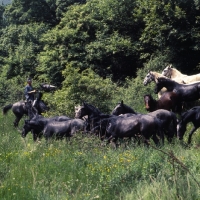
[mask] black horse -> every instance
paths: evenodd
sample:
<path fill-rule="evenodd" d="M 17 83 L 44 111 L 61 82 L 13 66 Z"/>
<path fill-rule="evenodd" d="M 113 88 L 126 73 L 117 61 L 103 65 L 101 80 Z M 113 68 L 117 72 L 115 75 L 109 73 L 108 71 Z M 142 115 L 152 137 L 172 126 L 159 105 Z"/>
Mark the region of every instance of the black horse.
<path fill-rule="evenodd" d="M 117 115 L 130 113 L 137 114 L 132 108 L 125 104 L 124 103 L 122 99 L 121 103 L 120 103 L 115 107 L 111 113 L 111 115 Z"/>
<path fill-rule="evenodd" d="M 48 106 L 47 106 L 43 100 L 41 100 L 42 95 L 43 94 L 39 93 L 36 105 L 35 104 L 34 108 L 33 108 L 30 102 L 20 101 L 13 104 L 5 105 L 7 106 L 3 107 L 3 114 L 5 115 L 11 109 L 15 116 L 14 126 L 17 127 L 18 127 L 19 122 L 24 115 L 28 115 L 30 119 L 31 118 L 33 117 L 33 113 L 41 115 L 43 113 L 49 110 Z"/>
<path fill-rule="evenodd" d="M 153 116 L 147 115 L 137 114 L 139 115 L 133 115 L 129 117 L 119 117 L 113 118 L 111 119 L 107 128 L 107 133 L 111 136 L 107 139 L 109 143 L 112 139 L 116 148 L 116 143 L 119 137 L 120 138 L 128 137 L 129 138 L 134 137 L 134 138 L 138 135 L 140 135 L 144 137 L 144 141 L 148 146 L 149 142 L 149 139 L 152 138 L 156 145 L 160 142 L 159 141 L 156 135 L 160 135 L 162 139 L 162 137 L 163 137 L 161 128 L 160 127 L 160 122 L 157 118 Z"/>
<path fill-rule="evenodd" d="M 177 118 L 175 114 L 175 113 L 172 112 L 167 110 L 161 109 L 159 109 L 153 112 L 147 114 L 158 118 L 159 121 L 160 119 L 160 124 L 162 127 L 162 132 L 166 135 L 169 142 L 171 142 L 174 135 L 177 135 L 177 128 L 176 130 L 177 122 Z M 140 113 L 133 114 L 135 113 L 129 113 L 130 111 L 130 109 L 128 109 L 124 106 L 121 106 L 119 110 L 117 105 L 116 109 L 117 107 L 116 111 L 115 109 L 113 110 L 115 114 L 119 115 L 123 114 L 124 117 L 128 117 L 134 115 L 144 115 Z"/>
<path fill-rule="evenodd" d="M 56 86 L 45 83 L 44 83 L 40 84 L 41 91 L 42 90 L 46 92 L 51 92 L 56 90 L 58 88 Z"/>
<path fill-rule="evenodd" d="M 75 118 L 79 118 L 80 119 L 84 117 L 84 116 L 88 116 L 87 121 L 87 126 L 86 131 L 96 134 L 101 138 L 105 137 L 106 135 L 106 127 L 110 118 L 115 117 L 117 116 L 102 113 L 99 109 L 92 105 L 87 103 L 83 102 L 83 105 L 82 105 L 77 108 L 76 109 Z"/>
<path fill-rule="evenodd" d="M 196 106 L 185 112 L 181 115 L 181 118 L 178 124 L 177 129 L 177 134 L 179 139 L 182 140 L 184 135 L 186 131 L 187 124 L 191 122 L 192 122 L 193 126 L 193 127 L 189 134 L 188 140 L 188 144 L 192 143 L 191 142 L 191 139 L 193 134 L 200 126 L 200 106 Z"/>
<path fill-rule="evenodd" d="M 33 130 L 36 135 L 37 133 L 37 136 L 42 133 L 44 136 L 46 140 L 47 140 L 53 137 L 54 135 L 56 138 L 57 139 L 61 139 L 64 137 L 69 137 L 73 136 L 76 132 L 80 130 L 83 131 L 85 130 L 85 123 L 83 120 L 79 119 L 71 119 L 65 116 L 57 116 L 59 117 L 48 118 L 44 118 L 38 117 L 40 118 L 34 118 L 30 120 L 26 120 L 23 129 L 22 133 L 22 137 L 25 137 L 30 130 Z M 38 138 L 34 138 L 34 140 L 36 139 Z"/>
<path fill-rule="evenodd" d="M 53 121 L 51 122 L 57 121 L 61 122 L 62 121 L 66 121 L 70 119 L 72 119 L 67 116 L 58 116 L 47 118 L 40 115 L 36 115 L 30 120 L 25 120 L 25 123 L 22 129 L 22 131 L 21 135 L 24 139 L 28 133 L 28 132 L 32 132 L 33 136 L 33 140 L 35 141 L 38 139 L 36 138 L 41 138 L 44 127 L 48 122 Z"/>
<path fill-rule="evenodd" d="M 180 84 L 170 79 L 165 78 L 161 77 L 157 79 L 155 90 L 156 95 L 163 87 L 167 88 L 168 91 L 172 91 L 177 94 L 178 94 L 181 101 L 188 102 L 194 101 L 199 99 L 200 97 L 200 82 L 197 82 L 189 84 Z"/>

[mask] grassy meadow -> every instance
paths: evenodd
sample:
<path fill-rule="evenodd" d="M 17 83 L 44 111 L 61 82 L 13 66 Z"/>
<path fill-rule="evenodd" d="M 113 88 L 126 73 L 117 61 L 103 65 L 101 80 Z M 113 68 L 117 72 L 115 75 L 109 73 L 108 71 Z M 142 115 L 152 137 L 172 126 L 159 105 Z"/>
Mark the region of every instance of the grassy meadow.
<path fill-rule="evenodd" d="M 131 200 L 135 199 L 140 200 L 157 200 L 188 199 L 196 200 L 200 199 L 200 136 L 199 131 L 194 134 L 191 146 L 187 147 L 176 140 L 171 145 L 166 142 L 164 146 L 158 149 L 153 148 L 154 145 L 148 148 L 142 145 L 131 143 L 126 144 L 120 140 L 120 147 L 116 150 L 110 145 L 106 146 L 101 144 L 98 138 L 90 136 L 86 136 L 79 133 L 70 142 L 66 141 L 52 141 L 48 145 L 43 138 L 40 142 L 33 143 L 32 136 L 30 132 L 25 139 L 21 138 L 20 133 L 12 126 L 14 118 L 13 114 L 10 112 L 5 116 L 0 115 L 0 128 L 1 132 L 0 149 L 0 199 L 3 200 L 21 200 L 25 199 L 34 200 L 66 200 L 93 199 L 112 200 L 116 199 Z M 187 135 L 183 140 L 187 141 Z M 23 124 L 23 119 L 21 125 Z"/>

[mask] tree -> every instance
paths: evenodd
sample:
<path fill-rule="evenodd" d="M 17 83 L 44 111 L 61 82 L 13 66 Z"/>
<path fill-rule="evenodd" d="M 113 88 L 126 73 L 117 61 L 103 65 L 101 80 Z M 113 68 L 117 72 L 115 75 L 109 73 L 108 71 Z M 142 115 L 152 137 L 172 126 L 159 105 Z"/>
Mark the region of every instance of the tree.
<path fill-rule="evenodd" d="M 59 21 L 67 11 L 69 6 L 76 4 L 85 4 L 86 2 L 86 0 L 56 0 L 56 16 Z"/>
<path fill-rule="evenodd" d="M 110 102 L 113 101 L 113 94 L 117 92 L 117 86 L 109 79 L 104 79 L 97 75 L 94 71 L 89 68 L 81 72 L 80 68 L 76 68 L 71 65 L 67 65 L 65 70 L 63 70 L 63 76 L 65 79 L 63 82 L 62 89 L 55 92 L 53 96 L 47 94 L 45 98 L 51 105 L 52 109 L 56 108 L 56 112 L 60 114 L 66 113 L 72 117 L 74 117 L 74 105 L 80 105 L 83 101 L 88 102 L 98 107 L 101 111 L 106 113 L 110 112 L 112 105 Z"/>
<path fill-rule="evenodd" d="M 135 12 L 135 16 L 139 18 L 143 21 L 144 25 L 139 40 L 141 41 L 139 50 L 140 52 L 140 57 L 144 62 L 152 56 L 160 52 L 164 55 L 168 55 L 169 62 L 174 63 L 176 67 L 181 68 L 186 72 L 187 68 L 189 73 L 191 73 L 191 67 L 195 68 L 199 62 L 199 16 L 199 1 L 192 2 L 194 1 L 174 0 L 176 1 L 168 0 L 151 0 L 153 1 L 138 0 L 136 6 Z"/>
<path fill-rule="evenodd" d="M 39 40 L 41 36 L 48 28 L 49 27 L 44 24 L 33 24 L 29 25 L 20 25 L 16 26 L 16 25 L 9 26 L 2 30 L 2 34 L 0 38 L 0 46 L 2 50 L 2 55 L 1 53 L 0 60 L 2 61 L 3 65 L 1 69 L 2 73 L 1 76 L 6 76 L 4 77 L 10 78 L 9 79 L 19 75 L 31 75 L 32 77 L 36 74 L 35 69 L 37 65 L 38 64 L 36 59 L 37 55 L 41 50 L 42 49 L 42 45 Z"/>
<path fill-rule="evenodd" d="M 55 12 L 51 9 L 45 0 L 36 0 L 38 1 L 32 0 L 13 0 L 11 4 L 6 7 L 5 11 L 5 15 L 6 19 L 9 24 L 18 24 L 16 25 L 23 24 L 27 24 L 35 22 L 42 22 L 50 24 L 55 24 L 56 20 Z"/>
<path fill-rule="evenodd" d="M 127 1 L 121 3 L 116 0 L 102 1 L 95 0 L 89 1 L 83 5 L 76 5 L 70 6 L 57 27 L 45 34 L 42 40 L 45 45 L 44 50 L 38 57 L 40 67 L 37 68 L 40 77 L 54 83 L 59 84 L 63 81 L 61 72 L 67 64 L 74 64 L 82 70 L 89 68 L 91 68 L 98 74 L 103 77 L 112 77 L 113 81 L 122 80 L 127 76 L 134 76 L 137 66 L 143 66 L 138 64 L 137 43 L 138 45 L 138 35 L 137 31 L 138 23 L 134 21 L 133 16 L 134 1 L 127 0 Z M 133 35 L 133 30 L 135 31 Z"/>

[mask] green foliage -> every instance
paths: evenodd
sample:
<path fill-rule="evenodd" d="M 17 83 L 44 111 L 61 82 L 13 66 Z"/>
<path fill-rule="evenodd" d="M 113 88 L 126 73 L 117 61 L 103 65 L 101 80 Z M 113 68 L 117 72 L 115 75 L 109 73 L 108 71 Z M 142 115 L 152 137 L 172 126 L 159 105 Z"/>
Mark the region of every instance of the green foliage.
<path fill-rule="evenodd" d="M 39 40 L 40 40 L 40 36 L 47 30 L 47 26 L 46 25 L 41 23 L 41 24 L 32 23 L 31 25 L 9 26 L 2 30 L 2 33 L 0 39 L 0 46 L 2 50 L 2 53 L 0 57 L 4 66 L 2 70 L 3 72 L 3 76 L 6 76 L 8 78 L 12 78 L 19 75 L 25 75 L 30 74 L 33 76 L 36 74 L 35 69 L 37 65 L 37 59 L 36 61 L 37 54 L 41 51 L 42 45 Z"/>
<path fill-rule="evenodd" d="M 24 98 L 24 88 L 26 84 L 26 77 L 16 76 L 18 77 L 12 78 L 14 79 L 7 80 L 5 77 L 0 79 L 0 100 L 1 98 L 0 104 L 1 106 L 5 106 L 6 104 L 15 103 L 17 101 L 23 100 Z"/>
<path fill-rule="evenodd" d="M 41 77 L 44 77 L 54 83 L 59 84 L 59 80 L 62 81 L 60 72 L 62 71 L 67 64 L 75 64 L 83 70 L 87 68 L 91 68 L 102 77 L 112 76 L 115 81 L 118 79 L 123 79 L 128 75 L 133 75 L 135 70 L 133 64 L 137 56 L 136 49 L 134 46 L 136 41 L 132 41 L 132 38 L 138 38 L 132 36 L 132 32 L 128 32 L 124 27 L 128 25 L 128 30 L 132 31 L 131 27 L 135 25 L 122 24 L 125 23 L 131 23 L 132 18 L 131 15 L 131 11 L 133 7 L 133 3 L 128 2 L 120 3 L 118 1 L 110 2 L 89 1 L 84 5 L 71 6 L 65 14 L 60 23 L 56 28 L 44 35 L 42 40 L 45 44 L 45 50 L 39 56 L 39 67 L 37 69 Z M 129 14 L 128 22 L 124 21 L 125 15 Z M 115 19 L 109 18 L 109 14 L 116 18 Z M 120 10 L 116 10 L 115 7 L 121 7 Z M 113 19 L 115 23 L 110 24 Z M 54 70 L 56 74 L 51 75 Z M 118 12 L 116 16 L 114 12 Z M 123 27 L 120 28 L 121 24 Z"/>
<path fill-rule="evenodd" d="M 84 101 L 92 104 L 97 107 L 103 112 L 110 112 L 112 104 L 108 103 L 112 101 L 114 96 L 113 94 L 117 92 L 117 86 L 113 83 L 112 83 L 110 79 L 104 79 L 94 73 L 91 69 L 87 69 L 81 72 L 79 68 L 75 68 L 70 65 L 69 64 L 63 72 L 64 79 L 62 89 L 55 92 L 53 96 L 50 99 L 50 95 L 46 95 L 46 99 L 50 102 L 52 109 L 58 113 L 62 113 L 62 114 L 66 113 L 70 116 L 74 116 L 74 106 L 80 104 Z"/>
<path fill-rule="evenodd" d="M 67 11 L 68 7 L 74 4 L 79 3 L 77 4 L 82 4 L 86 3 L 86 0 L 56 0 L 56 15 L 57 19 L 59 19 L 60 20 L 63 16 L 66 11 Z"/>
<path fill-rule="evenodd" d="M 127 0 L 123 1 L 113 0 L 104 1 L 94 0 L 87 1 L 75 0 L 64 1 L 58 0 L 22 1 L 14 0 L 12 4 L 5 7 L 5 12 L 2 10 L 8 25 L 6 29 L 2 29 L 2 33 L 0 39 L 2 46 L 1 51 L 0 64 L 5 65 L 12 77 L 25 72 L 27 70 L 32 74 L 37 76 L 39 80 L 43 80 L 61 86 L 64 80 L 62 73 L 66 65 L 72 65 L 80 68 L 81 71 L 90 68 L 103 78 L 111 77 L 112 81 L 119 82 L 123 81 L 127 78 L 136 77 L 137 69 L 141 69 L 143 65 L 159 55 L 164 55 L 168 63 L 173 63 L 175 67 L 183 70 L 183 73 L 198 73 L 196 66 L 200 63 L 199 58 L 199 19 L 198 15 L 199 1 L 178 1 L 155 0 L 151 1 Z M 35 21 L 39 25 L 42 23 L 54 25 L 45 27 L 43 32 L 37 33 L 37 38 L 33 43 L 29 36 L 35 34 L 33 30 L 36 29 Z M 23 35 L 23 39 L 19 39 L 19 35 Z M 23 69 L 21 71 L 18 66 Z"/>
<path fill-rule="evenodd" d="M 26 24 L 38 22 L 50 23 L 51 24 L 55 23 L 55 12 L 54 14 L 45 0 L 36 0 L 38 1 L 30 0 L 13 0 L 11 4 L 6 7 L 5 14 L 6 19 L 9 24 Z"/>
<path fill-rule="evenodd" d="M 5 24 L 4 21 L 4 16 L 3 16 L 5 9 L 5 7 L 0 5 L 0 28 L 3 28 Z"/>
<path fill-rule="evenodd" d="M 199 43 L 198 41 L 199 25 L 198 15 L 199 3 L 190 1 L 174 1 L 156 0 L 151 1 L 137 1 L 137 8 L 135 12 L 135 17 L 139 16 L 144 24 L 140 39 L 141 43 L 140 49 L 141 53 L 141 58 L 145 60 L 148 58 L 158 50 L 164 54 L 169 56 L 169 62 L 173 62 L 177 67 L 181 67 L 182 69 L 191 73 L 191 65 L 195 67 L 199 61 L 195 62 L 197 55 L 198 47 Z"/>

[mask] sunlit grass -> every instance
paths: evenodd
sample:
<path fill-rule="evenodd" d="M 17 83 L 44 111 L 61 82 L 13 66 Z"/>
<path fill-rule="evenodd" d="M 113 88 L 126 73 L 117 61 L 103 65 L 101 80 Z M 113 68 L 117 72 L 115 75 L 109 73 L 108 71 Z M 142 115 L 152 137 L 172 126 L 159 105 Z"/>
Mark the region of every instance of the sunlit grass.
<path fill-rule="evenodd" d="M 197 200 L 200 193 L 200 189 L 194 178 L 200 181 L 200 167 L 199 163 L 200 159 L 199 149 L 196 148 L 198 137 L 198 133 L 194 135 L 193 143 L 189 148 L 182 145 L 176 140 L 174 144 L 165 144 L 165 146 L 157 150 L 152 148 L 148 148 L 142 145 L 138 146 L 131 143 L 127 145 L 122 144 L 116 151 L 110 145 L 106 146 L 95 136 L 86 136 L 79 133 L 68 142 L 64 141 L 52 141 L 48 143 L 43 139 L 39 142 L 34 143 L 30 133 L 24 140 L 20 135 L 12 126 L 8 126 L 8 122 L 13 120 L 11 116 L 6 122 L 1 118 L 2 121 L 1 126 L 5 126 L 1 133 L 0 150 L 0 199 L 57 199 L 61 200 L 72 199 L 179 199 L 186 199 L 190 196 Z M 158 150 L 168 153 L 172 150 L 176 157 L 189 171 L 189 172 L 167 155 Z"/>

